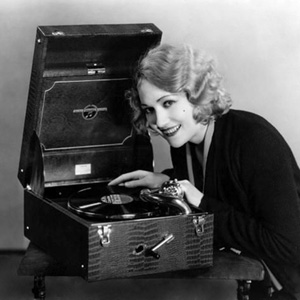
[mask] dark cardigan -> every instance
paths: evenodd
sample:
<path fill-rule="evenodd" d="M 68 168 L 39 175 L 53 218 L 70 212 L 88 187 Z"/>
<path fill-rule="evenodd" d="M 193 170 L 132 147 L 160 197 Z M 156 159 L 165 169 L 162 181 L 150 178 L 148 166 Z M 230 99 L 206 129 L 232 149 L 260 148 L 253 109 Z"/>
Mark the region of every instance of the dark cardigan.
<path fill-rule="evenodd" d="M 216 121 L 215 128 L 207 160 L 204 194 L 200 207 L 205 211 L 214 213 L 215 223 L 214 239 L 215 247 L 230 247 L 240 250 L 244 253 L 263 259 L 280 282 L 288 291 L 293 293 L 300 290 L 300 172 L 294 157 L 288 145 L 275 128 L 262 118 L 254 114 L 242 111 L 232 110 Z M 186 146 L 179 148 L 171 148 L 172 161 L 174 166 L 172 177 L 179 179 L 188 179 L 186 161 Z M 202 170 L 194 156 L 193 164 L 197 188 L 202 190 Z"/>

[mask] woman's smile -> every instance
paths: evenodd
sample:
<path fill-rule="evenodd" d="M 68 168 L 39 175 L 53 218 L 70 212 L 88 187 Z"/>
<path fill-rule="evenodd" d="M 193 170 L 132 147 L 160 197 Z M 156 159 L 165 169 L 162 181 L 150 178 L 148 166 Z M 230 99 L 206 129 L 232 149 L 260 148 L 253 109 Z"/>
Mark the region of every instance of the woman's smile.
<path fill-rule="evenodd" d="M 160 129 L 159 127 L 159 129 L 163 134 L 164 135 L 168 137 L 172 137 L 173 136 L 177 133 L 181 126 L 182 125 L 178 125 L 170 128 L 164 129 Z"/>

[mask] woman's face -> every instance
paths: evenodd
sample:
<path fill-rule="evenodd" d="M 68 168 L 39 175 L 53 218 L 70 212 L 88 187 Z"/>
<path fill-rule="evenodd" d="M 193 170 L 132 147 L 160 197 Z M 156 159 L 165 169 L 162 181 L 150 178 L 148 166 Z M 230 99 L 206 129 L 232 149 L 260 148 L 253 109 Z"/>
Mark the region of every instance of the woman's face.
<path fill-rule="evenodd" d="M 155 86 L 143 78 L 138 86 L 138 90 L 142 108 L 146 116 L 147 120 L 148 126 L 159 134 L 165 139 L 166 139 L 171 146 L 176 148 L 180 147 L 186 143 L 191 142 L 197 144 L 203 141 L 207 126 L 196 122 L 193 116 L 194 105 L 189 102 L 185 93 L 172 94 Z"/>

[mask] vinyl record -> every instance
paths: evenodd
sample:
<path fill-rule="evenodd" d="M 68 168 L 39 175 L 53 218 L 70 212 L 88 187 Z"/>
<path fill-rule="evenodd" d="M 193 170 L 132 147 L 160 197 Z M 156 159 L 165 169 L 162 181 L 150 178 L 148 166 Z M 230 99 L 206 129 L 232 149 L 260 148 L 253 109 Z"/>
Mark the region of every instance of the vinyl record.
<path fill-rule="evenodd" d="M 135 219 L 153 217 L 158 216 L 162 214 L 160 206 L 155 203 L 145 202 L 133 195 L 122 193 L 111 193 L 111 191 L 106 188 L 94 188 L 90 187 L 78 191 L 69 198 L 68 204 L 68 208 L 75 213 L 82 216 L 99 220 L 114 220 Z"/>

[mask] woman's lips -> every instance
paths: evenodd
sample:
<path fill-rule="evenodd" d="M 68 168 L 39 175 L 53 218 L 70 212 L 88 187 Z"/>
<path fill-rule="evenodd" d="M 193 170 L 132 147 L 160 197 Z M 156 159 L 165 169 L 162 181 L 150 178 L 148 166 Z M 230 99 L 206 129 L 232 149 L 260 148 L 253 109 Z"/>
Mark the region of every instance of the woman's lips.
<path fill-rule="evenodd" d="M 161 131 L 165 136 L 170 137 L 175 135 L 178 131 L 180 129 L 181 125 L 179 125 L 166 129 L 162 130 L 161 128 Z"/>

